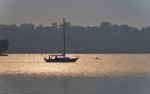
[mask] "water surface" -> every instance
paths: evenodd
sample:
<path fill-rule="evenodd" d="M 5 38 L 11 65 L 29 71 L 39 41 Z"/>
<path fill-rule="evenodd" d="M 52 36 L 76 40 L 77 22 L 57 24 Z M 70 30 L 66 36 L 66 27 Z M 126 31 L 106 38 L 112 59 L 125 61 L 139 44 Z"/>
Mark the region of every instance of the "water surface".
<path fill-rule="evenodd" d="M 148 54 L 93 54 L 87 55 L 89 54 L 84 54 L 68 55 L 71 57 L 79 57 L 79 60 L 75 63 L 46 63 L 43 59 L 43 58 L 48 55 L 36 54 L 11 54 L 7 57 L 0 57 L 0 74 L 27 74 L 50 75 L 67 75 L 76 76 L 74 75 L 88 76 L 93 75 L 91 76 L 112 75 L 121 75 L 140 74 L 145 74 L 150 73 L 150 55 Z M 100 59 L 96 59 L 97 56 Z"/>
<path fill-rule="evenodd" d="M 38 54 L 11 54 L 7 57 L 0 57 L 0 94 L 150 94 L 150 55 L 148 54 L 80 54 L 72 55 L 74 54 L 69 54 L 70 57 L 81 57 L 76 63 L 48 63 L 44 62 L 43 58 L 48 55 Z M 100 59 L 96 59 L 97 56 Z"/>

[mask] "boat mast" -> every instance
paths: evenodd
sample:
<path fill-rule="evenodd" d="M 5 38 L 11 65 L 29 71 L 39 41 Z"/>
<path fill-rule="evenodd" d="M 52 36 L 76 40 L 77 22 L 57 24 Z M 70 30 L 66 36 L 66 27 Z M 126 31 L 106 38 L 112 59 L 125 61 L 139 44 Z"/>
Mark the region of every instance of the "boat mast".
<path fill-rule="evenodd" d="M 65 19 L 64 17 L 63 22 L 63 29 L 64 37 L 63 35 L 64 39 L 64 50 L 63 55 L 66 56 L 66 27 L 65 23 L 66 25 Z"/>

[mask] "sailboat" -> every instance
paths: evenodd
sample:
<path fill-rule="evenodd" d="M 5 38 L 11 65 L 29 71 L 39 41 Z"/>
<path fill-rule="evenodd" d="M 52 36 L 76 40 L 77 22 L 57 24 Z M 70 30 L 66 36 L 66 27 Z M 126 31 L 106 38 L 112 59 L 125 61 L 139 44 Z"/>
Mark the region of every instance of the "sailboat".
<path fill-rule="evenodd" d="M 76 62 L 78 59 L 78 57 L 74 58 L 68 57 L 66 55 L 66 30 L 65 26 L 66 28 L 65 23 L 66 25 L 65 19 L 63 19 L 63 43 L 64 49 L 63 50 L 63 54 L 59 55 L 49 55 L 49 58 L 44 57 L 46 58 L 43 59 L 47 62 Z"/>

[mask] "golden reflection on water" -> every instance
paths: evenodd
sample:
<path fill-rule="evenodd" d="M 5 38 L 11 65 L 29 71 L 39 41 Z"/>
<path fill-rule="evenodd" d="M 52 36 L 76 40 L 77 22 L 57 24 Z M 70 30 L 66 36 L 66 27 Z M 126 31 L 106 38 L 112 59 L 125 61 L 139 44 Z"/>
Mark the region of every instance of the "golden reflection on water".
<path fill-rule="evenodd" d="M 0 74 L 17 74 L 34 75 L 49 76 L 53 75 L 60 76 L 85 76 L 92 76 L 113 75 L 124 75 L 143 74 L 149 74 L 150 72 L 150 55 L 148 54 L 93 54 L 87 55 L 89 54 L 84 54 L 68 55 L 71 57 L 76 57 L 76 56 L 80 57 L 78 61 L 75 63 L 47 63 L 42 59 L 47 55 L 37 54 L 11 54 L 7 57 L 0 57 Z M 96 57 L 99 57 L 99 59 L 96 59 Z"/>

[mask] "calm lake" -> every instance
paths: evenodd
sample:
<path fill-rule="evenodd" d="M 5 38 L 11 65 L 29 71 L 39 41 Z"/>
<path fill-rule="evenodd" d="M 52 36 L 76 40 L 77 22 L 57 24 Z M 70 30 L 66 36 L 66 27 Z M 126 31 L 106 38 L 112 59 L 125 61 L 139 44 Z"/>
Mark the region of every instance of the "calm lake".
<path fill-rule="evenodd" d="M 79 60 L 75 63 L 47 63 L 42 59 L 48 55 L 42 54 L 11 54 L 7 57 L 0 57 L 0 94 L 150 94 L 150 54 L 70 54 L 67 56 L 74 57 L 79 57 Z M 97 56 L 100 59 L 96 59 Z"/>

